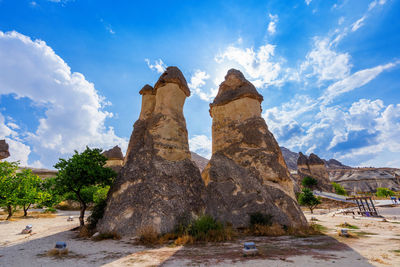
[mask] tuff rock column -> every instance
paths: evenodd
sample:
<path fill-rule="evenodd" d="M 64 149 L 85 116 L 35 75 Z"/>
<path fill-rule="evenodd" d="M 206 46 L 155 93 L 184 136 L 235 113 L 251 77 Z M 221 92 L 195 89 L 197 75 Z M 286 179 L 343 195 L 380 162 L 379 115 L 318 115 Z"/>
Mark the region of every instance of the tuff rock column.
<path fill-rule="evenodd" d="M 297 172 L 301 179 L 307 176 L 312 177 L 316 179 L 318 183 L 316 188 L 325 191 L 334 191 L 330 181 L 328 171 L 324 161 L 315 154 L 311 153 L 309 157 L 305 156 L 302 152 L 299 152 L 299 157 L 297 163 L 298 168 Z"/>
<path fill-rule="evenodd" d="M 111 188 L 107 200 L 107 205 L 103 219 L 99 223 L 97 228 L 101 232 L 116 232 L 125 236 L 134 236 L 141 227 L 152 226 L 161 233 L 172 231 L 180 218 L 204 212 L 204 193 L 205 187 L 198 168 L 191 160 L 188 144 L 188 137 L 185 120 L 183 116 L 183 107 L 186 97 L 191 95 L 185 79 L 179 69 L 175 67 L 168 67 L 154 87 L 146 86 L 140 91 L 142 95 L 142 109 L 139 119 L 134 125 L 124 164 L 115 182 Z"/>
<path fill-rule="evenodd" d="M 280 224 L 290 226 L 301 226 L 306 225 L 306 220 L 296 201 L 293 189 L 294 185 L 290 177 L 280 149 L 274 137 L 269 131 L 265 122 L 261 115 L 261 103 L 263 98 L 252 84 L 246 80 L 239 70 L 230 69 L 225 77 L 225 81 L 220 85 L 218 94 L 210 106 L 210 114 L 213 119 L 212 126 L 212 158 L 202 173 L 202 177 L 206 185 L 207 197 L 206 212 L 219 220 L 232 223 L 236 227 L 246 227 L 249 223 L 249 214 L 256 212 L 267 213 L 273 215 L 273 220 Z"/>

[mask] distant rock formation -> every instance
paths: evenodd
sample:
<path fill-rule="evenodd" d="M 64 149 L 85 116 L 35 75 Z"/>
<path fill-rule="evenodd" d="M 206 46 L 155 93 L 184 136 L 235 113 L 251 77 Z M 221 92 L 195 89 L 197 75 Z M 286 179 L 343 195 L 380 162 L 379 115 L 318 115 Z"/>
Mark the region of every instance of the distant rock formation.
<path fill-rule="evenodd" d="M 109 167 L 113 169 L 114 171 L 118 173 L 122 167 L 124 159 L 124 157 L 120 147 L 118 146 L 114 146 L 113 148 L 102 153 L 107 159 L 107 161 L 105 165 L 105 167 Z"/>
<path fill-rule="evenodd" d="M 377 188 L 380 187 L 388 188 L 395 191 L 400 191 L 400 169 L 392 168 L 360 168 L 342 169 L 332 169 L 328 170 L 330 179 L 332 181 L 340 184 L 350 193 L 376 192 Z"/>
<path fill-rule="evenodd" d="M 192 162 L 193 160 L 198 168 L 199 168 L 200 172 L 202 172 L 208 163 L 209 160 L 201 156 L 194 152 L 191 152 L 191 156 Z"/>
<path fill-rule="evenodd" d="M 308 176 L 315 178 L 318 182 L 317 188 L 326 191 L 332 191 L 332 187 L 331 183 L 329 179 L 329 175 L 324 161 L 315 154 L 311 153 L 309 157 L 305 156 L 302 152 L 299 152 L 299 157 L 297 163 L 297 172 L 301 179 Z"/>
<path fill-rule="evenodd" d="M 186 97 L 191 95 L 185 79 L 179 69 L 175 67 L 168 67 L 153 88 L 147 85 L 139 92 L 142 96 L 142 109 L 139 119 L 135 122 L 123 166 L 115 182 L 110 189 L 107 200 L 107 206 L 103 218 L 98 225 L 98 231 L 103 232 L 116 232 L 121 235 L 128 236 L 134 236 L 142 227 L 151 226 L 161 233 L 172 231 L 181 217 L 201 212 L 205 209 L 203 200 L 205 187 L 198 168 L 192 160 L 188 145 L 188 137 L 185 119 L 183 115 L 183 108 Z"/>
<path fill-rule="evenodd" d="M 2 160 L 9 157 L 10 155 L 9 150 L 9 146 L 6 142 L 5 140 L 0 140 L 0 160 Z"/>
<path fill-rule="evenodd" d="M 273 135 L 269 132 L 266 124 L 261 115 L 261 103 L 263 98 L 252 84 L 247 80 L 239 70 L 230 69 L 225 77 L 225 81 L 220 85 L 218 94 L 210 106 L 210 114 L 213 119 L 212 126 L 212 158 L 202 173 L 202 177 L 206 185 L 207 195 L 206 212 L 221 221 L 231 223 L 236 227 L 244 227 L 249 225 L 249 214 L 256 212 L 261 212 L 273 215 L 273 220 L 283 225 L 292 226 L 302 226 L 306 224 L 305 218 L 297 203 L 293 189 L 294 185 L 290 177 L 280 149 Z"/>
<path fill-rule="evenodd" d="M 280 147 L 283 156 L 287 166 L 290 171 L 294 171 L 297 170 L 297 160 L 299 156 L 299 154 L 292 151 L 284 147 Z"/>

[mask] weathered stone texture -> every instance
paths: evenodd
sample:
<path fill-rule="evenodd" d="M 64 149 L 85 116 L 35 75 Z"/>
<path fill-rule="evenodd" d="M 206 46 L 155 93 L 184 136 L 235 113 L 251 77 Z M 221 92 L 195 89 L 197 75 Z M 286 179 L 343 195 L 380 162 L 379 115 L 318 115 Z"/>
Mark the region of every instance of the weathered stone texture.
<path fill-rule="evenodd" d="M 0 160 L 7 158 L 10 156 L 9 150 L 9 146 L 6 142 L 5 140 L 0 140 Z"/>
<path fill-rule="evenodd" d="M 180 71 L 175 67 L 169 67 L 161 77 L 154 90 L 147 89 L 141 91 L 142 97 L 142 111 L 141 115 L 134 125 L 134 129 L 131 136 L 124 164 L 108 195 L 107 205 L 103 219 L 98 223 L 98 231 L 103 232 L 116 232 L 125 236 L 134 236 L 141 227 L 152 226 L 161 233 L 172 231 L 180 217 L 204 212 L 204 193 L 205 187 L 198 168 L 191 159 L 188 144 L 186 125 L 183 115 L 183 107 L 185 99 L 188 94 L 183 90 L 185 81 Z M 145 102 L 154 100 L 154 105 Z M 154 96 L 154 98 L 148 98 L 144 96 Z M 142 117 L 144 106 L 146 111 Z M 153 112 L 149 112 L 153 106 Z"/>
<path fill-rule="evenodd" d="M 203 179 L 206 185 L 207 197 L 206 212 L 219 220 L 232 223 L 236 227 L 244 227 L 249 225 L 249 213 L 260 212 L 272 214 L 275 221 L 283 225 L 292 226 L 302 226 L 306 224 L 305 218 L 296 201 L 293 189 L 294 185 L 285 163 L 280 149 L 274 137 L 269 131 L 265 122 L 261 115 L 261 105 L 262 97 L 251 83 L 244 78 L 243 74 L 236 70 L 230 70 L 221 85 L 218 95 L 210 106 L 210 114 L 213 118 L 212 129 L 212 157 L 202 174 Z"/>

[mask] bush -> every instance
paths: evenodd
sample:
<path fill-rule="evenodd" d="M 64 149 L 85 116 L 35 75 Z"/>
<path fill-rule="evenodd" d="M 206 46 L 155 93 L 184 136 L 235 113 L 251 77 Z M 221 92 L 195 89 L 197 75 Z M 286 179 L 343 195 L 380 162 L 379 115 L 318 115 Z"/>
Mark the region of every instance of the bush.
<path fill-rule="evenodd" d="M 393 196 L 396 194 L 393 191 L 387 188 L 383 188 L 379 187 L 381 188 L 377 188 L 376 196 L 379 197 L 384 197 Z"/>
<path fill-rule="evenodd" d="M 51 207 L 47 207 L 43 212 L 44 213 L 57 213 L 57 210 L 55 208 Z"/>
<path fill-rule="evenodd" d="M 307 176 L 303 178 L 301 183 L 303 187 L 311 188 L 315 187 L 318 183 L 318 181 L 314 178 Z"/>
<path fill-rule="evenodd" d="M 336 194 L 346 196 L 347 194 L 346 190 L 341 185 L 334 182 L 332 182 L 332 185 Z"/>
<path fill-rule="evenodd" d="M 273 216 L 269 214 L 264 214 L 260 212 L 257 212 L 250 214 L 250 224 L 251 226 L 258 225 L 271 226 L 272 224 L 272 220 Z"/>
<path fill-rule="evenodd" d="M 89 224 L 89 228 L 94 229 L 96 226 L 99 220 L 103 217 L 106 206 L 106 199 L 103 199 L 98 201 L 93 208 L 92 211 L 91 215 L 87 218 L 87 220 Z"/>

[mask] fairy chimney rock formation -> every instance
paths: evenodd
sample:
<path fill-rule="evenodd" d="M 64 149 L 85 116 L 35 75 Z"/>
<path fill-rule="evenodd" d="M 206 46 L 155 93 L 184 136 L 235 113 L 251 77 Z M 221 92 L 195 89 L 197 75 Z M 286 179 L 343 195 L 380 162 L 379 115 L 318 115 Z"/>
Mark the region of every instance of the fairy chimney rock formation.
<path fill-rule="evenodd" d="M 107 159 L 107 163 L 106 161 L 105 167 L 109 167 L 111 168 L 118 173 L 121 168 L 123 164 L 124 157 L 120 147 L 118 146 L 114 146 L 113 148 L 102 153 L 102 155 L 106 157 Z"/>
<path fill-rule="evenodd" d="M 228 71 L 224 82 L 220 85 L 218 94 L 210 106 L 210 114 L 213 120 L 212 125 L 212 158 L 202 173 L 202 177 L 206 185 L 207 197 L 206 212 L 219 220 L 232 223 L 236 227 L 245 227 L 249 225 L 249 214 L 257 212 L 266 213 L 273 215 L 273 220 L 280 224 L 288 226 L 306 226 L 306 220 L 295 198 L 293 181 L 290 176 L 278 144 L 261 116 L 261 103 L 263 98 L 252 84 L 246 80 L 240 71 L 232 69 Z"/>
<path fill-rule="evenodd" d="M 297 169 L 298 175 L 302 178 L 309 176 L 315 178 L 318 182 L 316 187 L 321 190 L 328 191 L 332 191 L 332 187 L 330 183 L 328 171 L 324 161 L 317 156 L 316 154 L 312 153 L 308 157 L 301 152 L 299 152 L 299 157 L 297 162 L 298 170 Z"/>
<path fill-rule="evenodd" d="M 124 236 L 135 236 L 141 228 L 151 226 L 160 233 L 171 232 L 181 218 L 204 212 L 204 197 L 205 187 L 199 169 L 191 159 L 188 144 L 188 137 L 185 120 L 183 116 L 183 106 L 186 98 L 190 93 L 185 80 L 179 69 L 175 67 L 168 67 L 153 89 L 149 86 L 145 86 L 140 92 L 142 96 L 142 109 L 139 119 L 135 122 L 125 159 L 124 164 L 109 192 L 107 199 L 107 205 L 103 217 L 99 222 L 97 228 L 101 233 L 114 232 Z"/>
<path fill-rule="evenodd" d="M 0 140 L 0 160 L 2 160 L 9 157 L 10 155 L 9 150 L 9 146 L 6 142 L 5 140 Z"/>

